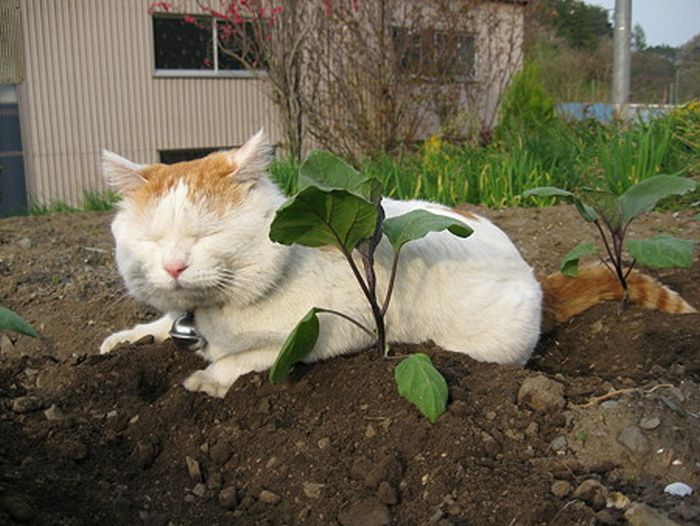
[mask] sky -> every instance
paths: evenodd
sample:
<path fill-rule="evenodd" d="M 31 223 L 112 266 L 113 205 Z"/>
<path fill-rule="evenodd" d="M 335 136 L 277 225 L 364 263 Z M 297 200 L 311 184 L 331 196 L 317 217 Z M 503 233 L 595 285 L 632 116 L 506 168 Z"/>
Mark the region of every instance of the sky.
<path fill-rule="evenodd" d="M 676 47 L 685 43 L 700 32 L 700 0 L 632 0 L 632 25 L 640 24 L 645 33 L 647 44 L 651 46 L 666 44 Z M 610 20 L 613 20 L 615 0 L 584 0 L 585 4 L 597 5 L 609 10 Z"/>

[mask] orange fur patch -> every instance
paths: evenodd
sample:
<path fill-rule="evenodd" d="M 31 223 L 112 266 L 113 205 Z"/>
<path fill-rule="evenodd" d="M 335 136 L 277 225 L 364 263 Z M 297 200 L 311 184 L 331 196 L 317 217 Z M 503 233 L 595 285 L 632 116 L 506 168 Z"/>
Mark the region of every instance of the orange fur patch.
<path fill-rule="evenodd" d="M 466 209 L 453 208 L 451 211 L 464 217 L 471 220 L 478 221 L 480 220 L 480 218 Z"/>
<path fill-rule="evenodd" d="M 556 272 L 541 279 L 543 294 L 543 331 L 551 330 L 555 325 L 581 313 L 599 303 L 610 300 L 622 300 L 624 296 L 622 287 L 616 277 L 606 266 L 598 264 L 582 266 L 576 277 L 568 277 Z M 698 312 L 676 293 L 646 274 L 635 270 L 631 272 L 627 279 L 629 301 L 649 309 L 678 314 L 694 313 Z"/>
<path fill-rule="evenodd" d="M 223 214 L 225 210 L 242 202 L 251 184 L 238 182 L 232 175 L 234 168 L 222 152 L 217 152 L 200 159 L 167 165 L 163 164 L 152 164 L 141 171 L 141 175 L 147 182 L 132 192 L 128 197 L 136 205 L 141 208 L 149 207 L 155 200 L 160 198 L 182 181 L 187 184 L 189 197 L 193 201 L 201 200 L 216 213 Z"/>

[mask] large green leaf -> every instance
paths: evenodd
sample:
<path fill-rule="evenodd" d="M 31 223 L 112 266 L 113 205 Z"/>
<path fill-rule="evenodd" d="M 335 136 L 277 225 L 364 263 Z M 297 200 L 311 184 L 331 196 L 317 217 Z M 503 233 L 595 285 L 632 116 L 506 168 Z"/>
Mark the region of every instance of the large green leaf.
<path fill-rule="evenodd" d="M 405 358 L 395 369 L 394 374 L 399 394 L 415 405 L 424 416 L 434 423 L 439 416 L 445 412 L 448 395 L 448 389 L 446 381 L 433 365 L 429 357 L 421 352 Z"/>
<path fill-rule="evenodd" d="M 410 241 L 421 238 L 431 232 L 437 231 L 448 230 L 455 235 L 465 238 L 472 234 L 473 230 L 463 222 L 457 219 L 441 215 L 431 213 L 425 210 L 415 210 L 399 216 L 389 218 L 385 220 L 382 227 L 384 232 L 393 246 L 395 251 L 398 252 L 404 244 Z"/>
<path fill-rule="evenodd" d="M 272 383 L 278 383 L 284 380 L 287 376 L 292 366 L 296 363 L 304 359 L 313 349 L 319 336 L 319 321 L 317 315 L 318 309 L 312 308 L 301 320 L 287 338 L 284 343 L 276 360 L 269 373 L 269 378 Z"/>
<path fill-rule="evenodd" d="M 310 186 L 314 186 L 324 190 L 345 190 L 363 197 L 371 202 L 377 203 L 382 193 L 382 184 L 375 178 L 367 178 L 341 158 L 329 152 L 322 150 L 314 150 L 309 154 L 300 167 L 298 187 L 300 191 Z"/>
<path fill-rule="evenodd" d="M 653 210 L 659 200 L 674 195 L 681 195 L 695 189 L 696 185 L 695 181 L 687 178 L 673 175 L 658 175 L 641 181 L 628 189 L 619 199 L 624 221 L 630 221 L 642 213 Z"/>
<path fill-rule="evenodd" d="M 13 311 L 4 307 L 0 307 L 0 330 L 4 330 L 11 331 L 27 335 L 33 337 L 38 337 L 38 335 L 34 328 L 20 316 Z"/>
<path fill-rule="evenodd" d="M 693 260 L 693 242 L 676 238 L 668 235 L 661 235 L 652 239 L 644 240 L 629 240 L 626 244 L 627 251 L 631 254 L 640 265 L 651 268 L 669 268 L 682 267 L 687 268 L 692 266 Z"/>
<path fill-rule="evenodd" d="M 530 189 L 522 194 L 526 197 L 530 196 L 545 197 L 560 197 L 570 199 L 574 204 L 580 215 L 588 222 L 593 222 L 597 217 L 595 210 L 585 203 L 577 196 L 571 192 L 557 187 L 546 186 L 544 187 L 538 187 Z"/>
<path fill-rule="evenodd" d="M 289 245 L 295 243 L 312 247 L 330 245 L 342 247 L 350 253 L 360 240 L 371 237 L 375 230 L 378 218 L 377 207 L 363 198 L 343 190 L 323 190 L 313 186 L 309 186 L 290 199 L 278 209 L 270 229 L 270 239 L 279 243 Z"/>
<path fill-rule="evenodd" d="M 581 242 L 563 257 L 560 263 L 560 272 L 566 276 L 575 277 L 578 272 L 579 259 L 596 251 L 595 244 L 590 242 Z"/>

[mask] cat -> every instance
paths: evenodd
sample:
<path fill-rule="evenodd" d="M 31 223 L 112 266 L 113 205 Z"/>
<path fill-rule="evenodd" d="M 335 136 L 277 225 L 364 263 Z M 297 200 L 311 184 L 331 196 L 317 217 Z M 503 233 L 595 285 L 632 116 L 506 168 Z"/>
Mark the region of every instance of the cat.
<path fill-rule="evenodd" d="M 279 245 L 267 237 L 275 212 L 287 199 L 265 173 L 272 149 L 262 129 L 239 149 L 216 152 L 201 159 L 169 165 L 140 165 L 104 150 L 102 163 L 104 175 L 123 197 L 112 224 L 118 269 L 131 295 L 165 313 L 161 319 L 107 336 L 99 350 L 104 355 L 120 344 L 152 335 L 157 343 L 165 340 L 175 318 L 193 311 L 198 331 L 209 343 L 198 353 L 211 363 L 207 368 L 192 373 L 184 382 L 184 388 L 222 398 L 240 375 L 271 368 L 286 337 L 312 306 L 339 310 L 373 327 L 370 309 L 344 257 L 336 250 Z M 466 240 L 445 232 L 433 233 L 404 247 L 398 269 L 397 285 L 386 319 L 388 341 L 418 343 L 430 340 L 445 349 L 465 353 L 476 360 L 524 365 L 534 350 L 542 328 L 572 316 L 605 299 L 622 298 L 611 273 L 603 266 L 586 267 L 576 281 L 556 275 L 539 280 L 506 234 L 484 217 L 423 201 L 399 201 L 386 198 L 381 202 L 388 218 L 419 208 L 461 220 L 474 230 Z M 373 344 L 371 337 L 349 322 L 337 316 L 321 314 L 319 341 L 306 361 L 311 362 L 359 351 Z M 693 309 L 675 294 L 635 271 L 630 278 L 633 290 L 651 288 L 662 290 L 666 309 Z M 381 241 L 376 254 L 378 297 L 384 298 L 392 255 L 388 240 Z"/>

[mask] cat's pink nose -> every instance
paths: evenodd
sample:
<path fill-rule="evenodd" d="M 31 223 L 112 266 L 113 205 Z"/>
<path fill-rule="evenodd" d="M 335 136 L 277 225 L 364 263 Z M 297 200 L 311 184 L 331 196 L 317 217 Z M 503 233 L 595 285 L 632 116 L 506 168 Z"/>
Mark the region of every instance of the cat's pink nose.
<path fill-rule="evenodd" d="M 172 277 L 176 279 L 189 267 L 184 261 L 178 260 L 165 262 L 163 267 L 166 272 Z"/>

